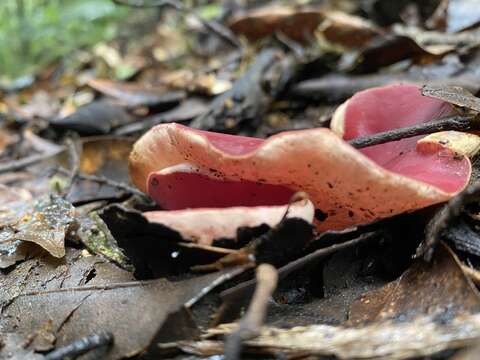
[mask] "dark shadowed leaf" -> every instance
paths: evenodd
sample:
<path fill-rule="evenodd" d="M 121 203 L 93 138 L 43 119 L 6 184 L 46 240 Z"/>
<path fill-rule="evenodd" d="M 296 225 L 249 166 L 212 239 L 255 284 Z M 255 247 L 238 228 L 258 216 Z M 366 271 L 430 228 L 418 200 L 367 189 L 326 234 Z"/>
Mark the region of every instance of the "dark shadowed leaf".
<path fill-rule="evenodd" d="M 94 101 L 86 105 L 80 107 L 72 114 L 62 118 L 51 120 L 51 125 L 59 129 L 75 131 L 83 135 L 97 135 L 108 134 L 115 128 L 130 123 L 134 120 L 132 116 L 126 112 L 125 108 L 107 101 Z"/>
<path fill-rule="evenodd" d="M 480 295 L 470 280 L 464 273 L 456 256 L 446 245 L 442 244 L 436 252 L 431 264 L 418 260 L 396 281 L 388 284 L 384 287 L 369 293 L 364 294 L 359 300 L 352 305 L 350 315 L 350 322 L 354 324 L 374 322 L 391 319 L 404 321 L 419 316 L 427 315 L 433 319 L 447 322 L 458 315 L 469 313 L 474 314 L 480 310 Z"/>

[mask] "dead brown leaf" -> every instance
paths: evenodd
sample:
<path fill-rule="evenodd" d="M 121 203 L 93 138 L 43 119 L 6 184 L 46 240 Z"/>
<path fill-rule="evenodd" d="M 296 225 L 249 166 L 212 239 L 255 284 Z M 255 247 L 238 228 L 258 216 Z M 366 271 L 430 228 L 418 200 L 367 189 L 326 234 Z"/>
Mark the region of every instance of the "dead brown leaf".
<path fill-rule="evenodd" d="M 135 355 L 147 348 L 169 314 L 181 308 L 187 302 L 191 305 L 215 283 L 221 283 L 231 272 L 220 272 L 188 280 L 176 282 L 161 279 L 144 282 L 134 281 L 132 275 L 95 256 L 85 256 L 80 251 L 68 249 L 65 259 L 54 259 L 47 257 L 36 258 L 25 262 L 16 267 L 10 274 L 0 277 L 2 314 L 0 325 L 3 332 L 14 332 L 23 339 L 27 339 L 38 333 L 50 323 L 51 334 L 56 338 L 55 346 L 61 346 L 97 331 L 111 331 L 114 336 L 114 346 L 104 359 L 117 359 Z M 44 344 L 33 341 L 26 350 L 36 350 L 45 349 Z M 4 356 L 0 348 L 0 357 Z"/>
<path fill-rule="evenodd" d="M 426 315 L 433 318 L 446 320 L 465 313 L 474 314 L 480 310 L 480 295 L 470 279 L 465 275 L 457 258 L 454 254 L 446 245 L 442 244 L 436 253 L 431 265 L 421 260 L 417 261 L 397 280 L 377 290 L 365 294 L 352 305 L 350 311 L 350 323 L 356 325 L 366 323 L 377 322 L 390 319 L 403 320 Z"/>
<path fill-rule="evenodd" d="M 270 35 L 276 32 L 280 32 L 292 39 L 302 42 L 308 41 L 312 37 L 313 33 L 320 23 L 323 18 L 317 9 L 297 8 L 286 6 L 267 6 L 265 7 L 253 10 L 244 15 L 234 16 L 229 22 L 229 26 L 235 33 L 244 35 L 249 41 L 254 41 Z"/>
<path fill-rule="evenodd" d="M 422 89 L 422 95 L 442 100 L 467 109 L 476 111 L 480 113 L 480 98 L 475 96 L 465 89 L 461 87 L 457 86 L 443 86 L 425 85 Z"/>

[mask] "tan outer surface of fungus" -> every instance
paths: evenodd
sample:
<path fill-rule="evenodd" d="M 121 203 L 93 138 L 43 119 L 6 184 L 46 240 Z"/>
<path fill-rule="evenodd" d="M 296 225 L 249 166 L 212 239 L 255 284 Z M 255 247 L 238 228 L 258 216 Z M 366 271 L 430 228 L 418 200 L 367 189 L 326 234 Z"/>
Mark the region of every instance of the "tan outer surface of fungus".
<path fill-rule="evenodd" d="M 150 222 L 157 222 L 176 230 L 182 234 L 182 236 L 202 245 L 210 245 L 214 239 L 225 238 L 230 238 L 235 239 L 237 235 L 237 229 L 244 227 L 255 227 L 264 224 L 273 227 L 279 223 L 285 215 L 286 218 L 299 218 L 303 219 L 309 223 L 313 223 L 314 213 L 314 208 L 312 203 L 308 200 L 303 200 L 290 205 L 276 206 L 232 207 L 219 209 L 215 208 L 190 209 L 170 211 L 157 211 L 145 212 L 144 215 Z"/>

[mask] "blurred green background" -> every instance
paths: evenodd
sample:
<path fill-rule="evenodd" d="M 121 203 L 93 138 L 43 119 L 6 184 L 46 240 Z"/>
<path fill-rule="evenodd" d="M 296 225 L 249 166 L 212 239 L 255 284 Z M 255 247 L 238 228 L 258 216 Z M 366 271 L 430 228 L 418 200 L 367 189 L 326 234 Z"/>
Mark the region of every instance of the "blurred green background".
<path fill-rule="evenodd" d="M 0 8 L 0 80 L 10 80 L 32 74 L 51 62 L 68 54 L 73 50 L 82 47 L 87 47 L 102 41 L 108 40 L 114 37 L 131 10 L 125 7 L 117 6 L 109 0 L 1 0 Z"/>

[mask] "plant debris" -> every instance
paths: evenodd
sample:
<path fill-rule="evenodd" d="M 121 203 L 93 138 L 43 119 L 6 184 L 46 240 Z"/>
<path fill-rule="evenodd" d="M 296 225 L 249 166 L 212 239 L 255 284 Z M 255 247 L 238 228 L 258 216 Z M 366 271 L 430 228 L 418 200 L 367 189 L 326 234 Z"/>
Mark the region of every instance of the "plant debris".
<path fill-rule="evenodd" d="M 28 1 L 0 4 L 0 32 L 5 56 L 0 56 L 0 320 L 0 359 L 234 359 L 292 358 L 458 360 L 477 358 L 480 344 L 480 71 L 480 8 L 475 0 L 261 1 L 98 0 Z"/>

